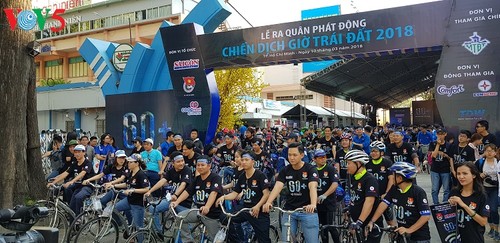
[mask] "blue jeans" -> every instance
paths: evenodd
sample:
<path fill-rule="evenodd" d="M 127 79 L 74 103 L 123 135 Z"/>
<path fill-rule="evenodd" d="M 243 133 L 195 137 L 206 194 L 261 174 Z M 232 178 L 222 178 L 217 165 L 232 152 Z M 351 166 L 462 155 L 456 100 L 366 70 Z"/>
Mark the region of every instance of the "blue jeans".
<path fill-rule="evenodd" d="M 154 225 L 156 229 L 158 232 L 162 232 L 162 226 L 160 220 L 160 214 L 169 210 L 170 202 L 170 201 L 164 199 L 155 207 L 157 208 L 149 207 L 149 211 L 152 215 L 153 213 L 154 221 Z M 179 205 L 175 208 L 176 213 L 177 213 L 181 212 L 188 209 L 184 207 Z"/>
<path fill-rule="evenodd" d="M 146 174 L 150 183 L 150 185 L 151 187 L 155 185 L 160 179 L 160 174 L 159 176 L 158 172 L 147 170 L 146 169 Z M 162 196 L 161 194 L 162 190 L 157 190 L 152 193 L 153 198 L 154 197 L 158 197 L 157 198 Z"/>
<path fill-rule="evenodd" d="M 130 225 L 131 225 L 137 229 L 144 227 L 144 217 L 145 211 L 144 206 L 131 204 L 128 202 L 128 198 L 124 198 L 117 203 L 115 207 L 116 210 L 121 212 L 125 212 L 126 215 Z M 127 211 L 131 213 L 127 215 Z"/>
<path fill-rule="evenodd" d="M 83 206 L 83 201 L 92 194 L 93 189 L 91 187 L 87 186 L 83 186 L 75 190 L 71 198 L 69 207 L 74 211 L 75 215 L 79 215 L 81 210 Z"/>
<path fill-rule="evenodd" d="M 488 218 L 488 223 L 495 225 L 499 225 L 499 220 L 498 205 L 499 207 L 498 198 L 498 188 L 496 187 L 490 188 L 492 187 L 485 187 L 485 189 L 488 199 L 487 198 L 487 203 L 490 207 L 490 214 Z"/>
<path fill-rule="evenodd" d="M 54 178 L 59 175 L 59 171 L 57 170 L 53 170 L 46 178 L 47 181 L 49 181 L 49 180 Z"/>
<path fill-rule="evenodd" d="M 441 202 L 447 202 L 449 197 L 450 191 L 450 182 L 451 178 L 450 173 L 439 173 L 431 171 L 431 173 L 432 192 L 431 192 L 434 205 L 435 204 L 439 204 L 439 200 L 438 197 L 441 186 L 443 187 L 443 201 Z"/>
<path fill-rule="evenodd" d="M 290 228 L 291 236 L 297 235 L 297 226 L 300 222 L 301 227 L 304 237 L 305 243 L 311 243 L 318 242 L 319 238 L 319 221 L 317 213 L 306 213 L 296 212 L 291 215 Z M 288 222 L 288 214 L 282 214 L 282 235 L 281 239 L 286 240 L 287 232 L 287 228 L 285 225 L 286 222 Z"/>

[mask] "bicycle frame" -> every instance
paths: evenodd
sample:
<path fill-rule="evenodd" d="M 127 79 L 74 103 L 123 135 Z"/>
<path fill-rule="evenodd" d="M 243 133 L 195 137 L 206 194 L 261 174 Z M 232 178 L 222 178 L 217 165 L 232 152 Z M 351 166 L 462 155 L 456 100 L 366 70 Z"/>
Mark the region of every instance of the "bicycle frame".
<path fill-rule="evenodd" d="M 294 210 L 285 210 L 279 207 L 274 207 L 274 209 L 276 209 L 282 213 L 285 214 L 285 213 L 288 214 L 288 218 L 287 222 L 284 223 L 284 226 L 287 227 L 286 241 L 284 242 L 289 242 L 291 243 L 293 238 L 295 238 L 296 237 L 292 237 L 291 230 L 291 215 L 296 212 L 304 212 L 306 211 L 302 208 L 298 208 Z M 294 235 L 297 235 L 299 234 L 299 224 L 297 227 L 297 234 Z"/>
<path fill-rule="evenodd" d="M 218 205 L 221 207 L 223 214 L 225 214 L 228 218 L 227 223 L 226 225 L 222 224 L 222 230 L 224 230 L 226 234 L 224 235 L 226 236 L 224 240 L 227 240 L 227 233 L 230 226 L 231 220 L 234 216 L 235 217 L 244 212 L 248 212 L 251 211 L 251 208 L 243 208 L 237 212 L 233 214 L 233 213 L 227 213 L 224 207 L 224 203 L 221 201 L 222 202 Z"/>
<path fill-rule="evenodd" d="M 188 210 L 187 214 L 184 216 L 178 215 L 176 211 L 175 212 L 175 208 L 170 205 L 170 210 L 173 214 L 175 218 L 179 220 L 179 224 L 176 230 L 174 242 L 178 242 L 178 241 L 180 238 L 181 229 L 183 224 L 184 219 L 192 212 L 197 211 L 199 212 L 199 209 L 197 208 L 193 208 Z"/>

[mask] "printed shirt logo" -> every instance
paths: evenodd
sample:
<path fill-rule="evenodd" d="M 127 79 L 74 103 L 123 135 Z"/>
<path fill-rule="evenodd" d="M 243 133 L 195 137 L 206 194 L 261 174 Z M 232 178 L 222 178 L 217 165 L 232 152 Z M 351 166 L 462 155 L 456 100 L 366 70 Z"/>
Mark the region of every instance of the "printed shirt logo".
<path fill-rule="evenodd" d="M 179 70 L 194 69 L 199 68 L 199 59 L 190 59 L 188 60 L 179 60 L 174 62 L 173 66 L 173 70 Z"/>
<path fill-rule="evenodd" d="M 303 178 L 306 178 L 308 174 L 306 173 L 308 172 L 303 172 L 302 175 Z"/>
<path fill-rule="evenodd" d="M 369 189 L 371 190 L 369 191 L 374 191 L 375 188 L 372 186 L 371 185 Z"/>
<path fill-rule="evenodd" d="M 380 171 L 384 172 L 386 168 L 384 167 L 386 166 L 381 166 Z"/>
<path fill-rule="evenodd" d="M 362 186 L 361 183 L 358 183 L 358 189 L 361 189 Z"/>
<path fill-rule="evenodd" d="M 252 180 L 252 184 L 254 187 L 257 183 L 257 181 L 256 180 Z"/>
<path fill-rule="evenodd" d="M 428 203 L 427 199 L 424 198 L 423 201 L 424 204 L 427 204 Z"/>
<path fill-rule="evenodd" d="M 410 197 L 409 197 L 407 201 L 407 203 L 411 205 L 412 203 L 413 205 L 414 199 Z"/>
<path fill-rule="evenodd" d="M 184 80 L 183 86 L 183 90 L 187 93 L 191 93 L 194 89 L 196 84 L 195 79 L 195 78 L 191 76 L 189 77 L 183 77 L 183 82 Z"/>
<path fill-rule="evenodd" d="M 469 208 L 474 209 L 472 210 L 476 209 L 477 205 L 475 202 L 471 202 L 469 205 Z"/>
<path fill-rule="evenodd" d="M 316 178 L 319 176 L 315 173 L 313 173 L 313 177 Z"/>
<path fill-rule="evenodd" d="M 211 186 L 211 182 L 206 182 L 206 188 L 209 188 Z"/>
<path fill-rule="evenodd" d="M 323 174 L 323 177 L 326 177 L 324 178 L 328 177 L 328 172 L 326 170 Z"/>
<path fill-rule="evenodd" d="M 460 85 L 453 85 L 450 87 L 449 88 L 445 85 L 439 85 L 436 90 L 439 95 L 445 95 L 449 97 L 450 97 L 453 95 L 465 92 L 464 85 L 462 84 L 458 84 Z"/>
<path fill-rule="evenodd" d="M 465 41 L 462 45 L 463 47 L 473 54 L 476 55 L 480 54 L 486 47 L 486 46 L 491 43 L 487 39 L 483 38 L 476 33 L 478 32 L 473 32 L 473 35 L 469 37 L 470 39 L 470 41 Z"/>

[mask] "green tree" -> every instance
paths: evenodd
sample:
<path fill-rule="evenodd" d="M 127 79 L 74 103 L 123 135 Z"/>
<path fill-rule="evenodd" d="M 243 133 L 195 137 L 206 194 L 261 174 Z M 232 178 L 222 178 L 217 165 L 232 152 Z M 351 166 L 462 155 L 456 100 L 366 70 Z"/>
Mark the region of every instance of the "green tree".
<path fill-rule="evenodd" d="M 2 96 L 0 103 L 0 113 L 2 117 L 0 121 L 0 137 L 6 139 L 0 149 L 0 158 L 2 158 L 2 168 L 0 172 L 0 208 L 9 207 L 18 204 L 23 204 L 26 198 L 32 198 L 41 199 L 45 194 L 45 186 L 41 160 L 37 118 L 35 65 L 34 60 L 27 52 L 27 44 L 34 40 L 32 32 L 22 30 L 17 27 L 13 32 L 8 25 L 8 21 L 5 13 L 1 10 L 0 19 L 0 71 L 0 92 Z M 10 8 L 31 9 L 31 0 L 5 0 L 0 2 L 0 9 L 4 10 Z"/>
<path fill-rule="evenodd" d="M 267 86 L 262 80 L 262 73 L 253 68 L 236 68 L 234 69 L 228 69 L 215 71 L 215 76 L 220 97 L 221 103 L 221 108 L 218 125 L 218 129 L 225 128 L 223 127 L 231 128 L 236 124 L 241 123 L 241 115 L 246 112 L 245 100 L 241 98 L 244 96 L 260 97 L 262 89 Z"/>

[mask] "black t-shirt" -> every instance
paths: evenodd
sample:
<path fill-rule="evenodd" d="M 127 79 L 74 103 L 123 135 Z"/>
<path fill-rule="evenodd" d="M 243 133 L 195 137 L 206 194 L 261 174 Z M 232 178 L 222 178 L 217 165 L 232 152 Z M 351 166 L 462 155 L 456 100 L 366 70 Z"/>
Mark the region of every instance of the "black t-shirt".
<path fill-rule="evenodd" d="M 69 150 L 69 145 L 67 145 L 63 148 L 62 153 L 62 159 L 64 163 L 63 167 L 61 171 L 66 171 L 75 161 L 76 163 L 76 158 L 74 156 Z M 69 161 L 67 161 L 66 158 L 69 157 L 72 159 Z"/>
<path fill-rule="evenodd" d="M 277 180 L 283 183 L 287 186 L 289 193 L 286 199 L 286 202 L 284 206 L 284 210 L 292 210 L 303 207 L 310 204 L 309 183 L 314 181 L 318 182 L 318 174 L 316 168 L 310 164 L 304 162 L 303 166 L 298 170 L 293 169 L 292 165 L 290 164 L 280 171 L 278 175 Z"/>
<path fill-rule="evenodd" d="M 167 152 L 167 156 L 171 159 L 172 159 L 174 158 L 170 158 L 172 153 L 175 151 L 177 151 L 182 153 L 182 147 L 179 149 L 177 149 L 175 145 L 174 145 L 170 147 Z"/>
<path fill-rule="evenodd" d="M 220 166 L 222 167 L 231 165 L 230 162 L 235 160 L 234 159 L 235 155 L 234 155 L 237 149 L 238 148 L 234 145 L 230 148 L 227 147 L 227 145 L 223 145 L 218 151 L 217 153 L 219 158 L 221 158 L 221 162 Z"/>
<path fill-rule="evenodd" d="M 242 199 L 245 207 L 250 208 L 255 206 L 262 198 L 263 194 L 263 190 L 269 189 L 270 185 L 268 180 L 265 174 L 258 170 L 256 170 L 250 178 L 247 178 L 245 172 L 241 173 L 234 188 L 235 192 L 239 193 L 243 192 Z"/>
<path fill-rule="evenodd" d="M 350 192 L 351 198 L 349 210 L 351 217 L 354 221 L 358 220 L 363 208 L 364 203 L 367 197 L 375 197 L 375 201 L 371 212 L 369 216 L 364 221 L 364 227 L 368 223 L 369 219 L 371 219 L 379 204 L 379 196 L 377 179 L 370 173 L 367 172 L 357 181 L 353 175 L 351 178 Z M 375 223 L 380 226 L 382 225 L 382 217 L 380 217 Z"/>
<path fill-rule="evenodd" d="M 480 154 L 483 154 L 484 152 L 484 146 L 488 144 L 497 144 L 496 141 L 496 136 L 490 133 L 488 135 L 484 136 L 483 136 L 482 140 L 482 144 L 479 145 L 478 148 Z"/>
<path fill-rule="evenodd" d="M 438 173 L 450 173 L 450 162 L 448 158 L 439 154 L 434 158 L 434 156 L 432 160 L 431 171 Z M 444 153 L 451 157 L 452 156 L 454 156 L 449 153 L 447 146 L 448 148 L 448 143 L 439 146 L 439 151 Z M 430 152 L 434 151 L 435 148 L 437 144 L 437 141 L 435 141 L 430 143 L 429 150 Z"/>
<path fill-rule="evenodd" d="M 462 163 L 468 161 L 475 161 L 475 152 L 473 148 L 468 145 L 464 147 L 460 147 L 458 144 L 454 144 L 449 147 L 449 154 L 453 155 L 453 160 L 454 164 Z"/>
<path fill-rule="evenodd" d="M 387 205 L 395 205 L 394 212 L 395 217 L 398 223 L 398 227 L 404 227 L 408 228 L 415 224 L 419 220 L 421 216 L 430 216 L 430 210 L 426 193 L 422 188 L 416 185 L 412 185 L 410 189 L 406 193 L 402 193 L 398 187 L 394 185 L 388 192 L 383 200 Z M 428 222 L 426 222 L 421 228 L 411 234 L 410 240 L 415 241 L 423 241 L 431 239 Z"/>
<path fill-rule="evenodd" d="M 234 171 L 234 173 L 233 173 L 231 182 L 233 183 L 233 188 L 236 184 L 238 179 L 239 179 L 240 175 L 244 173 L 245 172 L 242 168 L 240 171 L 237 167 Z"/>
<path fill-rule="evenodd" d="M 168 183 L 172 185 L 172 193 L 175 193 L 177 189 L 180 185 L 183 182 L 187 183 L 185 189 L 189 187 L 192 181 L 192 178 L 193 174 L 191 170 L 188 166 L 184 166 L 184 167 L 181 171 L 177 171 L 173 168 L 172 168 L 166 172 L 163 173 L 163 178 L 165 178 L 168 182 Z M 191 208 L 192 202 L 192 197 L 188 197 L 187 199 L 183 201 L 180 205 L 187 208 Z"/>
<path fill-rule="evenodd" d="M 339 163 L 340 171 L 339 175 L 341 180 L 347 180 L 348 176 L 347 171 L 347 162 L 344 158 L 346 154 L 346 151 L 343 149 L 339 149 L 341 150 L 337 150 L 335 160 L 335 161 L 338 165 Z"/>
<path fill-rule="evenodd" d="M 211 192 L 217 192 L 216 198 L 222 197 L 222 181 L 221 177 L 216 174 L 211 172 L 208 177 L 204 181 L 201 177 L 201 174 L 195 177 L 194 181 L 186 191 L 194 198 L 194 202 L 198 208 L 199 208 L 205 205 L 209 197 Z M 220 207 L 216 207 L 216 203 L 214 202 L 210 209 L 209 213 L 206 216 L 212 219 L 218 219 L 222 211 L 221 211 Z"/>
<path fill-rule="evenodd" d="M 374 164 L 374 163 L 373 159 L 369 159 L 371 160 L 366 164 L 366 167 L 367 171 L 371 173 L 377 180 L 379 185 L 378 190 L 381 195 L 385 193 L 387 191 L 388 177 L 388 176 L 392 175 L 392 172 L 391 172 L 387 169 L 392 166 L 392 161 L 383 157 L 382 156 L 382 161 L 378 164 Z"/>
<path fill-rule="evenodd" d="M 115 180 L 119 178 L 123 175 L 126 177 L 128 176 L 129 172 L 129 170 L 125 167 L 127 166 L 122 166 L 122 168 L 121 169 L 117 169 L 114 165 L 107 165 L 103 170 L 105 177 L 103 177 L 103 180 L 109 182 Z"/>
<path fill-rule="evenodd" d="M 76 177 L 80 172 L 85 171 L 86 173 L 84 177 L 79 181 L 76 183 L 81 183 L 81 181 L 91 178 L 94 174 L 92 163 L 86 159 L 85 159 L 82 164 L 79 165 L 77 161 L 75 161 L 67 168 L 66 172 L 70 173 L 66 179 L 66 180 L 70 180 Z"/>
<path fill-rule="evenodd" d="M 389 144 L 387 154 L 392 161 L 393 163 L 400 162 L 405 162 L 413 164 L 412 155 L 415 152 L 412 146 L 408 143 L 403 142 L 403 144 L 399 147 L 394 143 Z"/>
<path fill-rule="evenodd" d="M 252 138 L 248 139 L 247 138 L 243 139 L 241 143 L 241 147 L 244 149 L 251 149 L 252 147 L 252 140 L 253 136 Z"/>
<path fill-rule="evenodd" d="M 184 157 L 185 164 L 192 170 L 190 171 L 194 173 L 196 169 L 196 163 L 197 159 L 201 156 L 200 154 L 195 152 L 193 157 L 191 159 L 186 156 L 182 156 Z"/>
<path fill-rule="evenodd" d="M 338 183 L 338 175 L 334 167 L 330 165 L 327 165 L 321 169 L 317 168 L 318 174 L 319 179 L 317 193 L 319 197 L 326 192 L 334 182 Z M 317 205 L 318 211 L 332 211 L 335 209 L 336 197 L 336 193 L 334 192 L 325 199 L 322 203 Z"/>
<path fill-rule="evenodd" d="M 136 148 L 135 146 L 129 155 L 135 154 L 139 154 L 144 151 L 144 147 L 142 145 L 139 150 L 138 148 L 137 150 L 137 146 Z"/>
<path fill-rule="evenodd" d="M 258 170 L 262 171 L 264 170 L 265 162 L 268 157 L 268 155 L 265 151 L 261 151 L 261 153 L 259 154 L 255 154 L 254 163 L 254 168 L 258 169 Z"/>
<path fill-rule="evenodd" d="M 322 148 L 325 152 L 327 156 L 327 158 L 333 158 L 333 152 L 332 147 L 335 146 L 336 146 L 336 141 L 332 136 L 329 141 L 328 139 L 327 141 L 326 137 L 323 137 L 318 140 L 319 145 L 320 143 L 321 145 L 321 150 Z"/>
<path fill-rule="evenodd" d="M 130 189 L 134 188 L 135 189 L 149 188 L 150 184 L 146 174 L 143 170 L 139 170 L 134 176 L 131 172 L 130 175 L 131 176 L 127 179 L 127 183 Z M 128 200 L 129 204 L 144 206 L 143 199 L 143 194 L 136 193 L 134 192 L 128 196 Z"/>
<path fill-rule="evenodd" d="M 484 243 L 484 239 L 485 227 L 480 225 L 461 207 L 457 204 L 457 211 L 458 231 L 461 242 L 465 242 Z M 475 193 L 470 196 L 466 197 L 462 196 L 459 190 L 454 189 L 450 192 L 450 196 L 457 196 L 461 198 L 463 202 L 476 212 L 478 216 L 489 217 L 490 213 L 490 208 L 487 202 L 487 198 L 486 194 Z"/>

